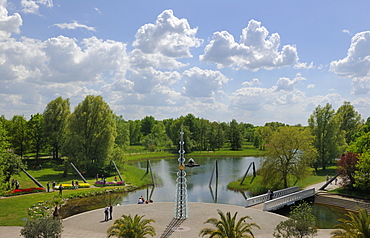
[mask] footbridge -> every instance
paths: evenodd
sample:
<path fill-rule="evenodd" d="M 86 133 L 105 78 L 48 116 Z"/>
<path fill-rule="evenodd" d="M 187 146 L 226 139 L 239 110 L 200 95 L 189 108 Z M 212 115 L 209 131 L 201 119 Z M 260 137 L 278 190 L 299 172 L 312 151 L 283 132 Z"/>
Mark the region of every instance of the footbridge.
<path fill-rule="evenodd" d="M 315 195 L 315 188 L 308 189 L 304 190 L 300 190 L 298 186 L 294 186 L 296 187 L 292 187 L 276 191 L 274 191 L 274 195 L 272 200 L 269 195 L 270 194 L 264 194 L 257 196 L 249 198 L 245 201 L 247 202 L 246 207 L 249 207 L 254 206 L 260 204 L 264 206 L 261 206 L 263 211 L 273 211 L 281 208 L 287 205 L 291 205 L 295 203 L 297 201 L 311 197 Z"/>

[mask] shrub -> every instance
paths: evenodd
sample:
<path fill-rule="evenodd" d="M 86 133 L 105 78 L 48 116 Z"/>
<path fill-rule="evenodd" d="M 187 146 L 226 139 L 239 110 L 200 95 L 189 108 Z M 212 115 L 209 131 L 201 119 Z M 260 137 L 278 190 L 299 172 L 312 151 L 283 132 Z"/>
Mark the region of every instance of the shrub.
<path fill-rule="evenodd" d="M 61 236 L 63 225 L 62 226 L 62 221 L 58 219 L 54 219 L 51 217 L 37 217 L 39 218 L 32 219 L 27 221 L 24 227 L 23 227 L 20 234 L 26 238 L 32 238 L 36 237 L 43 238 L 60 238 Z"/>

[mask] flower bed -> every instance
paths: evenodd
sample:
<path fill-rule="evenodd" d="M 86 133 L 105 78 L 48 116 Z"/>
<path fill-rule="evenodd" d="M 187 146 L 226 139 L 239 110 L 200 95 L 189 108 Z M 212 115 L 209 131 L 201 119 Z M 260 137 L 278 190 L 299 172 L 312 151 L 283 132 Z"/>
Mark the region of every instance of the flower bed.
<path fill-rule="evenodd" d="M 105 186 L 124 186 L 125 184 L 125 182 L 123 181 L 116 182 L 114 181 L 112 182 L 105 182 Z M 98 187 L 100 187 L 104 186 L 104 181 L 101 180 L 96 182 L 95 183 L 94 185 Z"/>
<path fill-rule="evenodd" d="M 79 188 L 89 188 L 90 186 L 90 184 L 88 183 L 79 183 L 78 189 Z M 65 189 L 73 189 L 72 186 L 72 184 L 61 184 L 64 190 Z M 53 188 L 57 190 L 59 189 L 59 185 L 57 186 L 56 186 Z M 76 189 L 76 186 L 75 187 Z"/>
<path fill-rule="evenodd" d="M 9 196 L 16 195 L 24 194 L 33 193 L 42 192 L 46 190 L 43 188 L 26 188 L 24 189 L 15 189 L 9 193 Z"/>

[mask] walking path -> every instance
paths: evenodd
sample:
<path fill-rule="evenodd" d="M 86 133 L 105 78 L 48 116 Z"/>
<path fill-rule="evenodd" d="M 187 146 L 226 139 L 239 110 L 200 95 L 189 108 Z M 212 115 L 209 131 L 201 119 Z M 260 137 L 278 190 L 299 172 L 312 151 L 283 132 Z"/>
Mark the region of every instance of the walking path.
<path fill-rule="evenodd" d="M 174 213 L 174 203 L 164 202 L 166 203 L 136 204 L 119 206 L 115 206 L 113 212 L 113 220 L 104 221 L 104 216 L 103 209 L 95 210 L 83 213 L 64 219 L 63 223 L 64 227 L 62 235 L 62 238 L 100 238 L 107 237 L 106 231 L 114 222 L 114 220 L 120 218 L 122 214 L 126 214 L 136 215 L 134 214 L 145 215 L 143 219 L 152 219 L 156 222 L 151 224 L 155 229 L 157 234 L 153 237 L 159 238 L 173 219 Z M 189 218 L 182 222 L 178 228 L 172 233 L 171 238 L 194 238 L 199 237 L 198 235 L 201 229 L 208 226 L 208 224 L 203 224 L 208 218 L 212 217 L 219 218 L 217 211 L 218 209 L 225 213 L 229 212 L 233 213 L 238 211 L 238 217 L 248 215 L 253 219 L 247 222 L 254 222 L 259 225 L 262 229 L 253 228 L 252 230 L 256 238 L 271 238 L 276 225 L 280 222 L 288 218 L 274 213 L 266 212 L 253 208 L 247 208 L 231 205 L 207 203 L 188 203 Z M 19 237 L 21 227 L 7 226 L 9 227 L 0 227 L 0 237 L 5 238 L 10 238 Z M 326 238 L 331 237 L 330 233 L 333 229 L 320 229 L 317 238 Z M 307 188 L 316 188 L 316 192 L 325 182 L 310 186 Z M 339 185 L 330 185 L 325 189 L 330 190 L 335 188 Z M 318 192 L 318 198 L 323 192 Z"/>

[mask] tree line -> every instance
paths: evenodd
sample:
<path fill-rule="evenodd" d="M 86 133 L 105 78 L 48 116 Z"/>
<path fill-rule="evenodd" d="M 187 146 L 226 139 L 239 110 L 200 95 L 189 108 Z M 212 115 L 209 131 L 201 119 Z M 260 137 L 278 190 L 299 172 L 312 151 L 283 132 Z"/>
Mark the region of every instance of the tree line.
<path fill-rule="evenodd" d="M 43 113 L 36 113 L 27 121 L 24 116 L 16 115 L 10 120 L 0 117 L 0 140 L 2 153 L 13 153 L 22 158 L 25 154 L 34 153 L 37 161 L 41 153 L 48 153 L 56 160 L 67 162 L 72 162 L 82 170 L 92 174 L 98 173 L 107 168 L 110 160 L 121 160 L 130 145 L 143 145 L 148 150 L 153 151 L 160 150 L 176 151 L 179 138 L 179 132 L 182 128 L 184 132 L 185 148 L 186 153 L 194 151 L 214 151 L 225 147 L 231 150 L 242 150 L 243 142 L 248 141 L 261 150 L 266 150 L 267 157 L 278 159 L 287 151 L 295 152 L 285 157 L 285 161 L 291 159 L 297 167 L 293 170 L 286 167 L 283 171 L 295 171 L 298 178 L 304 174 L 298 167 L 306 168 L 308 165 L 316 170 L 320 168 L 325 169 L 327 165 L 346 152 L 347 148 L 357 140 L 365 140 L 359 135 L 369 123 L 369 119 L 365 122 L 350 103 L 346 101 L 336 112 L 329 103 L 324 106 L 317 106 L 308 119 L 308 126 L 295 125 L 291 126 L 278 122 L 270 122 L 262 126 L 255 126 L 249 123 L 237 122 L 235 119 L 229 122 L 214 122 L 188 114 L 175 119 L 156 120 L 153 116 L 147 116 L 140 120 L 126 120 L 121 116 L 116 116 L 101 96 L 89 95 L 71 112 L 69 99 L 57 98 L 48 103 Z M 283 150 L 274 155 L 271 151 L 279 151 L 282 146 Z M 285 149 L 282 142 L 290 143 Z M 300 157 L 310 157 L 301 162 Z M 296 148 L 290 148 L 295 142 Z M 301 145 L 297 145 L 297 141 L 301 141 Z M 278 164 L 277 160 L 271 164 Z"/>

